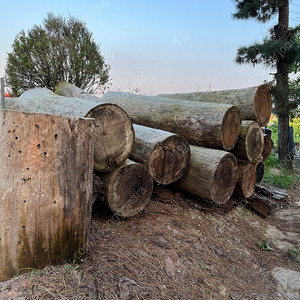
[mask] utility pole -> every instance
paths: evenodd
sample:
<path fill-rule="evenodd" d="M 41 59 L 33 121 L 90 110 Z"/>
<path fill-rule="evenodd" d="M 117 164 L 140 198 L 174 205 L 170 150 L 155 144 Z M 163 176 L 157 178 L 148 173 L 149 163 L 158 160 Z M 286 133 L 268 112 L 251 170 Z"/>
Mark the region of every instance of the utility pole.
<path fill-rule="evenodd" d="M 0 79 L 1 87 L 1 105 L 2 109 L 5 109 L 5 98 L 4 83 L 4 78 L 2 78 Z"/>

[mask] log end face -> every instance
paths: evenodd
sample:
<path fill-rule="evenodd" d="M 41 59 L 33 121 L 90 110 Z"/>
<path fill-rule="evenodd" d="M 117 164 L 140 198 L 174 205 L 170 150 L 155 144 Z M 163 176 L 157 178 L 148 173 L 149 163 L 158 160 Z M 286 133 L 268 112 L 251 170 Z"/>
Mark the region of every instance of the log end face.
<path fill-rule="evenodd" d="M 213 182 L 211 190 L 211 198 L 215 203 L 219 204 L 223 204 L 227 202 L 232 194 L 236 184 L 238 176 L 237 167 L 237 161 L 234 155 L 230 153 L 228 153 L 221 159 L 214 174 L 213 178 Z"/>
<path fill-rule="evenodd" d="M 132 163 L 121 167 L 114 173 L 110 180 L 109 187 L 108 196 L 106 199 L 107 204 L 112 211 L 117 215 L 121 217 L 129 217 L 134 216 L 141 212 L 147 205 L 150 201 L 152 195 L 153 189 L 153 182 L 152 178 L 149 173 L 143 165 L 136 163 Z"/>
<path fill-rule="evenodd" d="M 257 180 L 256 175 L 256 169 L 254 165 L 250 164 L 245 169 L 243 175 L 241 185 L 242 193 L 245 198 L 249 198 L 253 194 Z"/>
<path fill-rule="evenodd" d="M 254 162 L 258 160 L 261 156 L 263 151 L 264 145 L 264 136 L 262 131 L 261 128 L 257 122 L 253 121 L 248 128 L 247 133 L 245 139 L 245 148 L 247 157 L 250 162 Z"/>
<path fill-rule="evenodd" d="M 223 148 L 228 151 L 234 148 L 239 136 L 241 127 L 241 115 L 239 110 L 237 106 L 232 106 L 226 113 L 223 119 L 221 128 L 222 136 L 222 140 Z"/>
<path fill-rule="evenodd" d="M 256 168 L 256 183 L 261 183 L 262 179 L 263 181 L 265 170 L 265 165 L 263 161 L 259 161 L 258 163 L 257 161 Z"/>
<path fill-rule="evenodd" d="M 272 102 L 271 97 L 270 88 L 268 84 L 265 84 L 258 87 L 254 97 L 254 112 L 257 121 L 260 126 L 266 126 L 268 123 L 271 116 L 272 108 Z"/>
<path fill-rule="evenodd" d="M 95 150 L 94 155 L 95 165 L 95 169 L 100 172 L 108 172 L 120 165 L 128 158 L 133 148 L 134 140 L 134 132 L 131 121 L 126 112 L 118 106 L 113 104 L 101 104 L 91 110 L 87 115 L 87 117 L 95 118 Z"/>
<path fill-rule="evenodd" d="M 187 170 L 190 162 L 191 154 L 190 148 L 188 142 L 180 136 L 176 135 L 172 135 L 161 143 L 158 143 L 153 150 L 149 159 L 149 169 L 150 173 L 154 180 L 161 184 L 165 185 L 170 184 L 176 181 L 182 177 Z"/>
<path fill-rule="evenodd" d="M 264 146 L 262 154 L 262 158 L 264 162 L 267 159 L 271 152 L 274 144 L 272 139 L 271 139 L 270 135 L 266 134 L 264 134 Z"/>

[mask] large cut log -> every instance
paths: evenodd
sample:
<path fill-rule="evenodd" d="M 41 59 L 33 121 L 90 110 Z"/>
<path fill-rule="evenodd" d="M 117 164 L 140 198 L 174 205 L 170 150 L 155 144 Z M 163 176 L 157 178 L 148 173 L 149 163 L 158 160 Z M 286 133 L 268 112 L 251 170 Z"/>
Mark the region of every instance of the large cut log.
<path fill-rule="evenodd" d="M 241 89 L 227 90 L 218 91 L 210 92 L 203 92 L 180 94 L 161 94 L 156 97 L 171 98 L 190 101 L 203 102 L 222 103 L 234 105 L 240 109 L 242 118 L 244 120 L 254 120 L 261 126 L 265 126 L 268 124 L 271 114 L 272 109 L 272 105 L 269 85 L 265 84 L 257 87 L 253 87 Z"/>
<path fill-rule="evenodd" d="M 183 137 L 164 131 L 143 126 L 134 124 L 135 136 L 135 143 L 131 155 L 131 159 L 142 164 L 147 168 L 154 180 L 160 184 L 166 185 L 176 181 L 183 176 L 189 166 L 191 153 L 189 145 Z"/>
<path fill-rule="evenodd" d="M 246 198 L 249 198 L 253 193 L 255 188 L 256 182 L 256 170 L 255 165 L 247 161 L 239 160 L 238 161 L 238 177 L 235 189 L 234 188 L 234 193 Z"/>
<path fill-rule="evenodd" d="M 17 111 L 1 110 L 0 115 L 0 166 L 1 170 L 0 183 L 0 192 L 1 196 L 0 209 L 0 281 L 4 280 L 17 274 L 19 269 L 28 268 L 39 269 L 51 264 L 60 264 L 69 259 L 81 259 L 86 253 L 89 229 L 91 220 L 94 135 L 94 120 L 81 118 L 60 117 L 53 115 L 26 113 Z"/>
<path fill-rule="evenodd" d="M 237 161 L 233 154 L 223 151 L 201 147 L 191 146 L 191 163 L 186 173 L 175 185 L 182 190 L 198 196 L 205 199 L 211 200 L 218 204 L 222 204 L 228 201 L 235 187 L 237 179 Z"/>
<path fill-rule="evenodd" d="M 271 153 L 273 146 L 274 145 L 270 135 L 266 134 L 264 134 L 264 146 L 262 154 L 262 160 L 265 161 Z"/>
<path fill-rule="evenodd" d="M 180 135 L 186 139 L 192 144 L 214 148 L 229 150 L 233 148 L 237 140 L 241 124 L 240 112 L 236 106 L 224 104 L 205 103 L 187 102 L 164 99 L 153 97 L 117 92 L 107 92 L 101 99 L 101 101 L 117 104 L 127 112 L 133 123 L 167 131 Z M 90 100 L 96 98 L 67 83 L 60 83 L 57 87 L 59 93 L 66 95 L 75 95 Z"/>
<path fill-rule="evenodd" d="M 249 160 L 250 162 L 254 162 L 258 160 L 261 156 L 263 150 L 264 144 L 264 138 L 263 133 L 260 127 L 256 121 L 250 121 L 242 121 L 242 127 L 241 125 L 240 135 L 235 146 L 231 151 L 237 158 L 245 160 Z"/>
<path fill-rule="evenodd" d="M 142 165 L 134 162 L 128 159 L 125 163 L 112 171 L 107 173 L 97 173 L 103 184 L 103 190 L 98 194 L 102 194 L 104 200 L 113 213 L 121 217 L 131 217 L 141 212 L 148 204 L 151 198 L 153 190 L 153 180 L 146 168 Z"/>
<path fill-rule="evenodd" d="M 265 164 L 263 160 L 262 159 L 258 160 L 254 165 L 256 170 L 256 183 L 261 183 L 262 179 L 263 181 L 265 170 Z"/>
<path fill-rule="evenodd" d="M 94 155 L 95 165 L 95 169 L 102 172 L 110 171 L 115 167 L 123 163 L 129 156 L 132 150 L 134 141 L 134 133 L 131 122 L 127 114 L 121 108 L 114 104 L 86 101 L 80 98 L 69 98 L 60 96 L 55 94 L 49 90 L 40 88 L 27 91 L 17 99 L 6 100 L 6 107 L 10 109 L 15 109 L 30 112 L 36 112 L 49 113 L 58 115 L 95 118 L 95 151 Z"/>

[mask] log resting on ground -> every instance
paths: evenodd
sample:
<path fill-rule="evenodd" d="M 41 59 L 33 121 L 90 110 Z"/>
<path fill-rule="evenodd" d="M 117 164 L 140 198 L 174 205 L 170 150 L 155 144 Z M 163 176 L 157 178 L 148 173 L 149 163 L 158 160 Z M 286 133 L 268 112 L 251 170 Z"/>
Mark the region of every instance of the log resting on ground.
<path fill-rule="evenodd" d="M 188 168 L 191 154 L 189 145 L 183 137 L 164 131 L 143 126 L 134 124 L 135 136 L 135 143 L 131 155 L 131 159 L 142 164 L 147 168 L 154 180 L 160 184 L 167 185 L 181 178 Z"/>
<path fill-rule="evenodd" d="M 237 179 L 237 161 L 233 154 L 224 151 L 195 146 L 191 146 L 191 162 L 187 172 L 180 180 L 175 183 L 178 188 L 182 190 L 206 199 L 211 200 L 218 204 L 222 204 L 228 201 L 235 187 Z"/>
<path fill-rule="evenodd" d="M 255 188 L 256 182 L 256 170 L 255 165 L 247 161 L 242 160 L 238 160 L 238 177 L 235 189 L 234 188 L 234 193 L 246 198 L 249 198 L 253 193 Z"/>
<path fill-rule="evenodd" d="M 242 121 L 242 125 L 239 137 L 235 146 L 231 151 L 238 159 L 248 160 L 251 162 L 256 162 L 261 156 L 263 150 L 264 144 L 264 138 L 263 133 L 260 127 L 257 122 L 248 120 L 246 121 Z"/>
<path fill-rule="evenodd" d="M 171 132 L 182 136 L 192 144 L 200 146 L 229 150 L 233 148 L 238 138 L 241 124 L 241 119 L 239 109 L 235 106 L 224 104 L 185 102 L 178 100 L 168 99 L 117 92 L 108 92 L 99 100 L 111 103 L 117 104 L 127 112 L 133 123 L 145 126 L 159 129 Z M 68 83 L 60 83 L 57 87 L 57 91 L 65 96 L 74 95 L 90 100 L 95 100 L 95 97 L 90 95 Z"/>
<path fill-rule="evenodd" d="M 254 120 L 261 126 L 265 126 L 268 124 L 271 114 L 272 108 L 272 104 L 269 85 L 264 84 L 257 87 L 253 87 L 241 89 L 227 90 L 218 91 L 210 92 L 203 92 L 180 94 L 161 94 L 156 97 L 172 98 L 190 101 L 204 102 L 221 103 L 235 105 L 240 109 L 242 118 L 244 120 Z"/>
<path fill-rule="evenodd" d="M 254 164 L 256 171 L 256 183 L 260 183 L 263 180 L 265 171 L 265 164 L 263 160 L 261 159 L 259 160 Z"/>
<path fill-rule="evenodd" d="M 103 184 L 102 191 L 98 194 L 102 194 L 104 200 L 113 213 L 121 217 L 131 217 L 141 212 L 148 204 L 151 198 L 153 190 L 153 180 L 146 168 L 142 165 L 134 162 L 128 159 L 123 165 L 108 173 L 98 173 L 93 176 L 98 176 Z"/>
<path fill-rule="evenodd" d="M 264 135 L 264 146 L 262 154 L 262 160 L 265 161 L 271 153 L 273 146 L 273 141 L 270 136 L 271 135 L 265 134 Z"/>
<path fill-rule="evenodd" d="M 6 99 L 6 108 L 20 110 L 28 112 L 35 112 L 48 113 L 58 115 L 95 118 L 95 147 L 94 158 L 95 164 L 94 168 L 99 171 L 104 172 L 109 171 L 121 164 L 128 158 L 132 150 L 134 141 L 134 133 L 130 119 L 123 109 L 114 104 L 89 101 L 79 98 L 70 98 L 59 96 L 47 89 L 38 88 L 27 91 L 17 99 Z"/>
<path fill-rule="evenodd" d="M 0 179 L 0 192 L 1 196 L 0 209 L 0 281 L 12 277 L 25 268 L 39 269 L 51 264 L 62 264 L 67 260 L 82 259 L 86 253 L 83 249 L 88 249 L 88 239 L 92 208 L 92 186 L 94 135 L 94 119 L 74 118 L 43 114 L 24 113 L 19 111 L 1 110 L 0 115 L 0 167 L 2 171 Z"/>

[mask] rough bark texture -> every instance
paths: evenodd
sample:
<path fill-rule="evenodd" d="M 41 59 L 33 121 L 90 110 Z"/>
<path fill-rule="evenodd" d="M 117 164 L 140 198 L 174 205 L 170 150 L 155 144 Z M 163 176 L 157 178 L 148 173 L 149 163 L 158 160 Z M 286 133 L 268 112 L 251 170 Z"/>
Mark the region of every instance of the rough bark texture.
<path fill-rule="evenodd" d="M 246 198 L 249 198 L 253 193 L 255 188 L 256 180 L 256 170 L 255 165 L 247 161 L 239 160 L 238 161 L 238 177 L 235 189 L 234 188 L 234 193 Z"/>
<path fill-rule="evenodd" d="M 146 96 L 117 92 L 108 92 L 99 100 L 116 104 L 123 108 L 128 114 L 134 123 L 175 133 L 180 135 L 185 138 L 192 144 L 214 148 L 229 150 L 233 148 L 239 135 L 239 130 L 241 122 L 240 113 L 236 106 L 221 104 L 221 105 L 202 103 L 198 104 L 194 102 L 182 103 L 182 101 L 169 100 Z M 68 83 L 59 83 L 57 87 L 58 92 L 63 95 L 81 97 L 88 100 L 95 100 L 95 97 Z"/>
<path fill-rule="evenodd" d="M 178 134 L 187 139 L 192 144 L 214 148 L 229 150 L 233 148 L 238 137 L 241 123 L 240 113 L 237 107 L 224 104 L 205 103 L 187 102 L 164 99 L 153 97 L 116 92 L 108 92 L 101 98 L 105 101 L 120 105 L 128 114 L 133 122 L 137 124 L 164 130 Z"/>
<path fill-rule="evenodd" d="M 91 218 L 92 191 L 94 120 L 63 117 L 41 114 L 32 114 L 15 111 L 1 110 L 0 115 L 1 132 L 0 137 L 0 167 L 2 171 L 0 179 L 0 191 L 1 195 L 0 208 L 0 281 L 13 276 L 22 268 L 42 268 L 50 264 L 59 264 L 69 259 L 81 259 L 86 252 L 88 235 Z"/>
<path fill-rule="evenodd" d="M 265 171 L 265 165 L 262 159 L 258 160 L 254 165 L 256 170 L 256 183 L 260 183 L 263 180 Z"/>
<path fill-rule="evenodd" d="M 242 121 L 242 125 L 239 137 L 235 146 L 231 151 L 237 158 L 247 160 L 254 162 L 258 160 L 261 156 L 264 146 L 264 138 L 263 133 L 259 125 L 254 121 Z"/>
<path fill-rule="evenodd" d="M 182 190 L 183 190 L 203 198 L 211 200 L 218 204 L 222 204 L 228 201 L 235 187 L 237 179 L 237 161 L 233 154 L 224 151 L 194 146 L 191 146 L 191 162 L 187 172 L 175 185 Z"/>
<path fill-rule="evenodd" d="M 127 160 L 123 165 L 108 173 L 97 173 L 103 183 L 103 190 L 104 200 L 113 213 L 121 217 L 130 217 L 135 215 L 142 211 L 150 201 L 153 190 L 153 180 L 146 168 L 142 165 L 129 160 Z"/>
<path fill-rule="evenodd" d="M 279 160 L 286 163 L 288 167 L 292 168 L 291 158 L 289 153 L 288 146 L 289 119 L 289 99 L 288 90 L 289 92 L 288 75 L 289 71 L 288 67 L 288 63 L 285 58 L 279 56 L 277 64 L 277 73 L 275 77 L 277 84 L 281 91 L 276 93 L 275 109 L 278 115 L 278 154 Z M 289 42 L 289 0 L 283 0 L 283 5 L 279 7 L 278 26 L 278 40 L 284 43 Z"/>
<path fill-rule="evenodd" d="M 143 126 L 134 124 L 135 136 L 135 142 L 131 157 L 133 160 L 142 164 L 146 167 L 153 179 L 160 184 L 167 185 L 181 178 L 188 168 L 190 161 L 190 148 L 185 139 L 180 136 L 164 131 Z"/>
<path fill-rule="evenodd" d="M 272 139 L 271 139 L 270 135 L 266 134 L 264 134 L 264 146 L 262 154 L 262 160 L 265 161 L 266 161 L 266 160 L 271 153 L 272 149 L 274 144 Z"/>
<path fill-rule="evenodd" d="M 270 89 L 268 85 L 264 84 L 257 87 L 244 88 L 244 89 L 227 90 L 210 92 L 203 92 L 180 94 L 163 94 L 156 96 L 158 97 L 171 98 L 184 100 L 201 102 L 222 103 L 233 105 L 237 106 L 240 110 L 242 119 L 245 120 L 254 120 L 261 126 L 265 126 L 268 124 L 271 114 L 272 109 L 272 105 L 270 93 Z"/>
<path fill-rule="evenodd" d="M 102 172 L 110 171 L 115 167 L 123 163 L 129 156 L 132 150 L 134 139 L 134 133 L 131 122 L 127 114 L 119 107 L 113 104 L 86 101 L 80 98 L 70 98 L 58 96 L 49 90 L 40 88 L 27 91 L 19 98 L 5 101 L 7 108 L 20 110 L 30 112 L 34 112 L 49 113 L 58 115 L 95 118 L 95 151 L 94 155 L 95 165 L 95 169 Z"/>

